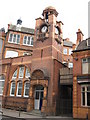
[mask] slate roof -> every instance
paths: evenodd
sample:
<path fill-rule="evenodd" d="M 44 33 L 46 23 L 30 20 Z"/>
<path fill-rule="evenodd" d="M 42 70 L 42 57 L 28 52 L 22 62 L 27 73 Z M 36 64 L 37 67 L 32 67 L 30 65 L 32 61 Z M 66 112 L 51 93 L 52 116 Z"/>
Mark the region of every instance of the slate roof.
<path fill-rule="evenodd" d="M 72 47 L 73 45 L 74 44 L 70 41 L 64 41 L 63 44 L 65 46 Z"/>
<path fill-rule="evenodd" d="M 18 30 L 16 25 L 12 25 L 12 23 L 9 28 L 9 30 L 18 31 L 28 33 L 34 34 L 34 29 L 30 28 L 23 27 L 22 26 L 20 30 Z"/>
<path fill-rule="evenodd" d="M 72 52 L 74 52 L 77 51 L 75 52 L 79 51 L 90 50 L 90 38 L 87 39 L 82 41 L 81 41 L 77 47 L 75 51 Z"/>

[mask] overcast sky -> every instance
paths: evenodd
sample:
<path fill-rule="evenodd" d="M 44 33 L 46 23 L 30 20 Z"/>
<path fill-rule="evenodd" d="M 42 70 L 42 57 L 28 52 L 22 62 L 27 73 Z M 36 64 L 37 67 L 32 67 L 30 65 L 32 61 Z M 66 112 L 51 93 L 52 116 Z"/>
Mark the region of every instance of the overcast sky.
<path fill-rule="evenodd" d="M 63 28 L 63 37 L 66 38 L 70 38 L 71 41 L 75 43 L 76 39 L 76 33 L 79 27 L 81 29 L 84 35 L 84 39 L 86 39 L 88 36 L 88 4 L 89 0 L 1 0 L 0 3 L 0 10 L 1 14 L 0 19 L 0 28 L 4 27 L 7 31 L 7 26 L 9 23 L 16 24 L 18 18 L 21 18 L 23 22 L 22 24 L 24 27 L 28 27 L 33 28 L 35 27 L 35 19 L 39 17 L 42 17 L 42 13 L 44 9 L 48 6 L 52 6 L 56 8 L 56 9 L 59 14 L 57 18 L 58 21 L 62 21 L 64 23 Z"/>

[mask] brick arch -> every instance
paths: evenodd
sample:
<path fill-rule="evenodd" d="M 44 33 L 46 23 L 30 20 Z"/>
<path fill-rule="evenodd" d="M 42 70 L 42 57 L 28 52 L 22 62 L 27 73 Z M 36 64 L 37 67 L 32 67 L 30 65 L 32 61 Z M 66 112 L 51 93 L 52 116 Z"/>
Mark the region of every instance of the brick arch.
<path fill-rule="evenodd" d="M 31 79 L 44 79 L 44 74 L 42 70 L 38 69 L 36 70 L 34 70 L 31 76 Z"/>
<path fill-rule="evenodd" d="M 35 80 L 39 79 L 37 80 L 40 80 L 44 79 L 42 80 L 49 79 L 49 77 L 48 73 L 46 69 L 37 69 L 33 71 L 31 77 L 32 81 L 33 79 Z"/>

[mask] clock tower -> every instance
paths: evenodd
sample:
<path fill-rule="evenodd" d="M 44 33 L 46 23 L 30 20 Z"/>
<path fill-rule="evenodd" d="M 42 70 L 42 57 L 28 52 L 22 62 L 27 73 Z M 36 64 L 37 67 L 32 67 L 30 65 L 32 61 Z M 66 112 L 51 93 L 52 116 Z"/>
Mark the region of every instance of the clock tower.
<path fill-rule="evenodd" d="M 44 9 L 42 14 L 44 18 L 40 18 L 40 17 L 36 19 L 35 31 L 34 42 L 33 51 L 31 73 L 32 73 L 31 77 L 30 94 L 30 98 L 28 101 L 28 105 L 27 110 L 29 111 L 33 109 L 38 109 L 47 114 L 55 114 L 56 112 L 56 101 L 58 97 L 59 93 L 59 85 L 58 87 L 59 79 L 59 71 L 62 66 L 63 68 L 62 61 L 62 54 L 63 38 L 62 27 L 63 23 L 61 21 L 57 21 L 57 19 L 58 13 L 54 7 L 53 7 L 50 6 Z"/>
<path fill-rule="evenodd" d="M 47 50 L 48 54 L 45 56 L 49 57 L 47 56 L 52 56 L 52 58 L 56 59 L 61 62 L 62 62 L 62 48 L 63 42 L 62 38 L 63 40 L 62 36 L 63 38 L 62 27 L 63 23 L 61 21 L 57 21 L 57 19 L 58 13 L 54 7 L 48 6 L 50 7 L 45 8 L 45 10 L 43 10 L 43 14 L 42 12 L 43 18 L 40 18 L 40 17 L 36 19 L 35 33 L 34 46 L 34 52 L 33 57 L 37 57 L 35 53 L 36 53 L 38 47 L 40 50 L 40 47 L 42 52 L 43 49 L 43 52 L 42 54 L 41 57 L 44 57 L 44 54 L 43 54 L 44 53 L 46 48 L 47 48 Z"/>

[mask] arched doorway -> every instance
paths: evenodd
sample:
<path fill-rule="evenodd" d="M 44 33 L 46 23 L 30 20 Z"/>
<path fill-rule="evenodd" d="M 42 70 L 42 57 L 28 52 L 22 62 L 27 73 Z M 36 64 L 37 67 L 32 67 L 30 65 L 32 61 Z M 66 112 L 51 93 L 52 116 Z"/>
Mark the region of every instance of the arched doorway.
<path fill-rule="evenodd" d="M 43 96 L 44 88 L 42 85 L 38 85 L 36 86 L 35 87 L 35 92 L 34 96 L 35 94 L 34 105 L 34 109 L 37 110 L 41 110 L 43 100 Z"/>

